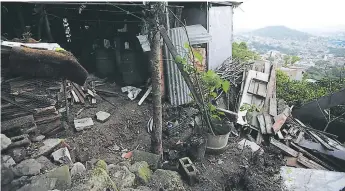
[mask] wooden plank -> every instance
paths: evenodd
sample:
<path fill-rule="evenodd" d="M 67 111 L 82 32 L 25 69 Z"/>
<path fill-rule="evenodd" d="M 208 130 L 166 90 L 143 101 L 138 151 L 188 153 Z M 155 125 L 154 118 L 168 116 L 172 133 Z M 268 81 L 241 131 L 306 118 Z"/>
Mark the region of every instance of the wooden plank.
<path fill-rule="evenodd" d="M 282 135 L 281 131 L 278 131 L 277 134 L 279 138 L 279 139 L 283 140 L 284 138 L 283 133 Z"/>
<path fill-rule="evenodd" d="M 138 103 L 138 105 L 141 105 L 150 93 L 152 90 L 152 86 L 149 86 L 148 90 L 147 90 L 143 96 Z M 236 115 L 237 117 L 237 112 Z"/>
<path fill-rule="evenodd" d="M 38 108 L 34 109 L 35 113 L 35 116 L 41 115 L 48 114 L 56 112 L 56 110 L 55 106 L 48 106 L 50 107 Z"/>
<path fill-rule="evenodd" d="M 334 148 L 327 143 L 315 133 L 311 131 L 308 131 L 318 142 L 329 150 L 334 150 Z"/>
<path fill-rule="evenodd" d="M 73 88 L 71 91 L 73 98 L 76 103 L 79 103 L 80 101 L 78 97 L 74 91 Z"/>
<path fill-rule="evenodd" d="M 298 162 L 307 167 L 311 169 L 323 170 L 327 170 L 327 169 L 313 161 L 308 159 L 309 158 L 304 157 L 302 153 L 299 153 L 299 154 L 297 158 L 297 162 Z"/>
<path fill-rule="evenodd" d="M 77 89 L 81 96 L 85 99 L 86 97 L 86 95 L 83 91 L 81 87 L 77 84 L 76 83 L 72 83 L 73 86 Z"/>
<path fill-rule="evenodd" d="M 287 107 L 283 112 L 274 118 L 275 122 L 273 125 L 273 129 L 275 133 L 280 130 L 283 125 L 284 125 L 287 118 L 290 114 L 290 108 Z"/>
<path fill-rule="evenodd" d="M 275 69 L 271 71 L 272 80 L 271 85 L 273 86 L 272 89 L 272 94 L 269 98 L 269 114 L 273 116 L 273 117 L 277 116 L 277 106 L 276 89 L 276 73 Z M 267 90 L 268 92 L 268 87 Z"/>
<path fill-rule="evenodd" d="M 268 96 L 267 95 L 267 85 L 265 83 L 261 82 L 258 83 L 258 88 L 256 94 L 257 95 L 264 97 Z"/>
<path fill-rule="evenodd" d="M 270 115 L 266 113 L 263 114 L 266 126 L 266 130 L 267 134 L 271 134 L 273 133 L 272 130 L 272 119 Z"/>
<path fill-rule="evenodd" d="M 304 137 L 304 135 L 305 133 L 301 131 L 298 136 L 294 142 L 298 144 Z"/>
<path fill-rule="evenodd" d="M 268 63 L 266 60 L 265 64 L 264 73 L 269 74 L 271 69 L 271 65 L 269 61 Z"/>
<path fill-rule="evenodd" d="M 61 120 L 59 119 L 57 119 L 48 123 L 37 125 L 37 127 L 41 134 L 45 135 L 52 131 L 58 127 L 61 126 Z"/>
<path fill-rule="evenodd" d="M 289 157 L 285 156 L 284 158 L 286 162 L 286 166 L 297 167 L 298 162 L 296 161 L 299 160 L 295 157 Z"/>
<path fill-rule="evenodd" d="M 314 161 L 321 165 L 329 170 L 335 171 L 335 169 L 324 162 L 310 153 L 305 150 L 296 144 L 292 142 L 291 141 L 291 145 L 300 152 L 304 154 L 306 156 L 310 158 Z"/>
<path fill-rule="evenodd" d="M 94 92 L 89 89 L 87 89 L 88 96 L 89 94 L 91 97 L 95 97 L 95 96 Z"/>
<path fill-rule="evenodd" d="M 34 124 L 35 124 L 33 115 L 28 115 L 26 116 L 20 117 L 13 119 L 5 121 L 1 121 L 1 132 L 9 130 L 15 128 L 25 128 L 34 126 Z"/>
<path fill-rule="evenodd" d="M 85 101 L 83 97 L 77 89 L 73 86 L 72 88 L 75 93 L 78 97 L 79 101 L 83 104 L 85 104 Z"/>
<path fill-rule="evenodd" d="M 257 72 L 255 77 L 253 78 L 256 80 L 263 81 L 264 82 L 268 82 L 269 78 L 269 74 L 263 73 L 261 72 Z"/>
<path fill-rule="evenodd" d="M 256 92 L 254 90 L 255 82 L 254 80 L 251 80 L 249 85 L 248 90 L 247 92 L 253 94 Z"/>
<path fill-rule="evenodd" d="M 41 117 L 36 119 L 35 122 L 37 125 L 48 123 L 56 120 L 61 118 L 61 114 L 59 113 L 60 114 L 56 114 L 48 116 Z"/>
<path fill-rule="evenodd" d="M 270 139 L 271 144 L 272 144 L 282 150 L 286 153 L 294 157 L 297 157 L 298 156 L 298 152 L 283 144 L 273 138 Z"/>
<path fill-rule="evenodd" d="M 262 134 L 267 134 L 266 126 L 264 118 L 264 115 L 262 114 L 258 115 L 257 114 L 257 119 L 258 119 L 261 131 Z"/>

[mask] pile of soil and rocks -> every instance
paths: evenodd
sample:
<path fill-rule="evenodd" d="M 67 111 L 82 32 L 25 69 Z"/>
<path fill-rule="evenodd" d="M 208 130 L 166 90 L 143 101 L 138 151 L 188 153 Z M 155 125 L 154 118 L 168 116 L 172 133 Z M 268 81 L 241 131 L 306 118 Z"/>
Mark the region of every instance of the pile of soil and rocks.
<path fill-rule="evenodd" d="M 152 104 L 148 98 L 142 105 L 138 106 L 137 100 L 131 101 L 126 94 L 121 92 L 119 87 L 108 86 L 114 91 L 118 92 L 118 96 L 103 96 L 108 100 L 98 99 L 97 104 L 90 107 L 76 104 L 70 106 L 70 121 L 64 126 L 65 130 L 52 136 L 42 137 L 28 146 L 11 150 L 2 147 L 2 164 L 7 166 L 2 169 L 2 178 L 6 177 L 2 182 L 2 190 L 47 190 L 51 189 L 64 190 L 115 190 L 115 184 L 117 189 L 130 191 L 149 190 L 229 190 L 282 190 L 279 175 L 279 169 L 282 164 L 282 158 L 279 151 L 271 147 L 263 147 L 264 153 L 260 155 L 246 148 L 242 150 L 238 148 L 239 137 L 231 137 L 224 153 L 219 155 L 208 155 L 200 162 L 194 162 L 197 172 L 197 183 L 193 186 L 188 185 L 175 170 L 157 166 L 159 156 L 149 153 L 150 147 L 150 135 L 147 131 L 147 123 L 152 116 Z M 171 146 L 188 139 L 193 132 L 193 126 L 190 119 L 196 109 L 184 108 L 173 108 L 164 104 L 164 122 L 179 121 L 179 127 L 172 137 L 169 133 L 164 133 L 164 150 L 170 153 Z M 92 118 L 94 123 L 91 127 L 82 131 L 76 131 L 73 126 L 73 119 L 81 119 L 84 118 Z M 95 114 L 100 111 L 108 112 L 110 116 L 107 120 L 101 122 L 95 119 Z M 47 143 L 55 144 L 46 152 L 38 154 Z M 188 156 L 186 151 L 172 159 L 175 163 L 181 157 Z M 164 131 L 168 130 L 168 123 L 163 123 Z"/>

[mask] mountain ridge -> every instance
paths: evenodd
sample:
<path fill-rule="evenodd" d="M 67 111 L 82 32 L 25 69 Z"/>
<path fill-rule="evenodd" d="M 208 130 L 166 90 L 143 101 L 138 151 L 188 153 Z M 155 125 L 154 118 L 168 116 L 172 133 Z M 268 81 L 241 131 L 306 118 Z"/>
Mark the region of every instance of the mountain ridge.
<path fill-rule="evenodd" d="M 313 35 L 303 32 L 293 29 L 287 27 L 282 25 L 278 25 L 276 26 L 269 26 L 261 28 L 248 32 L 245 33 L 248 34 L 255 36 L 267 37 L 279 40 L 287 39 L 300 40 L 306 40 Z"/>

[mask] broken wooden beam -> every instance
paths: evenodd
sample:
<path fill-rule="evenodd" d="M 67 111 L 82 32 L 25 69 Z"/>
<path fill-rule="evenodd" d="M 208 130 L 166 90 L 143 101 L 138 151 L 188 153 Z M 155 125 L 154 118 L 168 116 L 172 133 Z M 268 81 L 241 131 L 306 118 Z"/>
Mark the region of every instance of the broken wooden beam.
<path fill-rule="evenodd" d="M 12 93 L 13 96 L 14 94 L 14 96 L 30 100 L 35 101 L 40 105 L 54 105 L 56 104 L 56 100 L 48 98 L 49 97 L 43 96 L 39 96 L 32 93 L 27 92 L 23 92 L 21 93 Z"/>
<path fill-rule="evenodd" d="M 76 95 L 77 96 L 79 101 L 83 104 L 85 104 L 85 102 L 84 97 L 80 94 L 79 90 L 78 90 L 73 86 L 72 85 L 72 90 Z"/>
<path fill-rule="evenodd" d="M 299 153 L 297 158 L 297 162 L 298 162 L 307 167 L 311 169 L 323 170 L 327 170 L 327 169 L 313 161 L 308 159 L 309 158 L 304 157 L 302 153 Z"/>
<path fill-rule="evenodd" d="M 48 123 L 37 125 L 37 128 L 41 134 L 46 135 L 50 132 L 51 132 L 60 126 L 61 126 L 61 121 L 62 120 L 58 119 L 54 121 L 52 121 Z"/>
<path fill-rule="evenodd" d="M 88 89 L 87 90 L 87 94 L 94 98 L 95 96 L 95 94 L 92 90 Z"/>
<path fill-rule="evenodd" d="M 86 97 L 86 95 L 82 89 L 78 84 L 74 83 L 71 84 L 75 87 L 73 88 L 76 88 L 77 89 L 81 96 L 85 99 Z"/>
<path fill-rule="evenodd" d="M 11 143 L 8 148 L 9 148 L 9 149 L 18 147 L 27 146 L 31 144 L 31 142 L 28 137 L 25 138 L 21 140 L 17 141 Z"/>
<path fill-rule="evenodd" d="M 143 96 L 138 103 L 139 107 L 141 105 L 148 96 L 152 90 L 152 86 L 149 86 L 149 87 Z"/>
<path fill-rule="evenodd" d="M 40 117 L 35 119 L 35 123 L 38 125 L 48 123 L 56 120 L 61 118 L 61 114 L 59 113 L 57 114 L 52 114 L 54 115 Z"/>
<path fill-rule="evenodd" d="M 5 121 L 1 121 L 1 132 L 16 128 L 25 128 L 34 126 L 35 123 L 33 115 L 28 115 L 26 116 L 20 117 L 13 119 Z"/>
<path fill-rule="evenodd" d="M 273 138 L 270 139 L 271 144 L 272 144 L 280 149 L 286 153 L 294 157 L 297 157 L 298 156 L 298 152 L 283 144 Z"/>
<path fill-rule="evenodd" d="M 38 108 L 34 109 L 35 113 L 35 116 L 43 115 L 52 113 L 56 112 L 56 107 L 54 106 L 48 106 L 50 107 Z"/>
<path fill-rule="evenodd" d="M 98 94 L 102 94 L 112 96 L 117 96 L 120 95 L 116 92 L 106 90 L 102 89 L 99 89 L 97 88 L 95 89 Z"/>
<path fill-rule="evenodd" d="M 289 117 L 290 113 L 290 109 L 288 106 L 282 113 L 275 117 L 274 118 L 275 122 L 272 127 L 275 133 L 280 130 L 283 125 L 284 125 L 287 118 Z"/>

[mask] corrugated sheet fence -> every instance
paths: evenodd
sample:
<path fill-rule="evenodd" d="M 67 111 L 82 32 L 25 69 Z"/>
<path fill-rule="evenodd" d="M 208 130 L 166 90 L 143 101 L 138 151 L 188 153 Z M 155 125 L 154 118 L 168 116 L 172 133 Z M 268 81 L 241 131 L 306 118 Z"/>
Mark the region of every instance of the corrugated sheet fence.
<path fill-rule="evenodd" d="M 167 62 L 166 71 L 167 83 L 169 95 L 170 103 L 174 106 L 176 106 L 188 103 L 192 101 L 192 99 L 190 96 L 190 91 L 181 74 L 171 54 L 169 53 Z M 183 57 L 184 57 L 188 56 L 188 52 L 189 52 L 184 46 L 185 43 L 188 43 L 188 39 L 185 30 L 181 27 L 177 28 L 174 28 L 170 30 L 169 30 L 168 34 L 172 42 L 177 49 L 177 52 Z"/>

